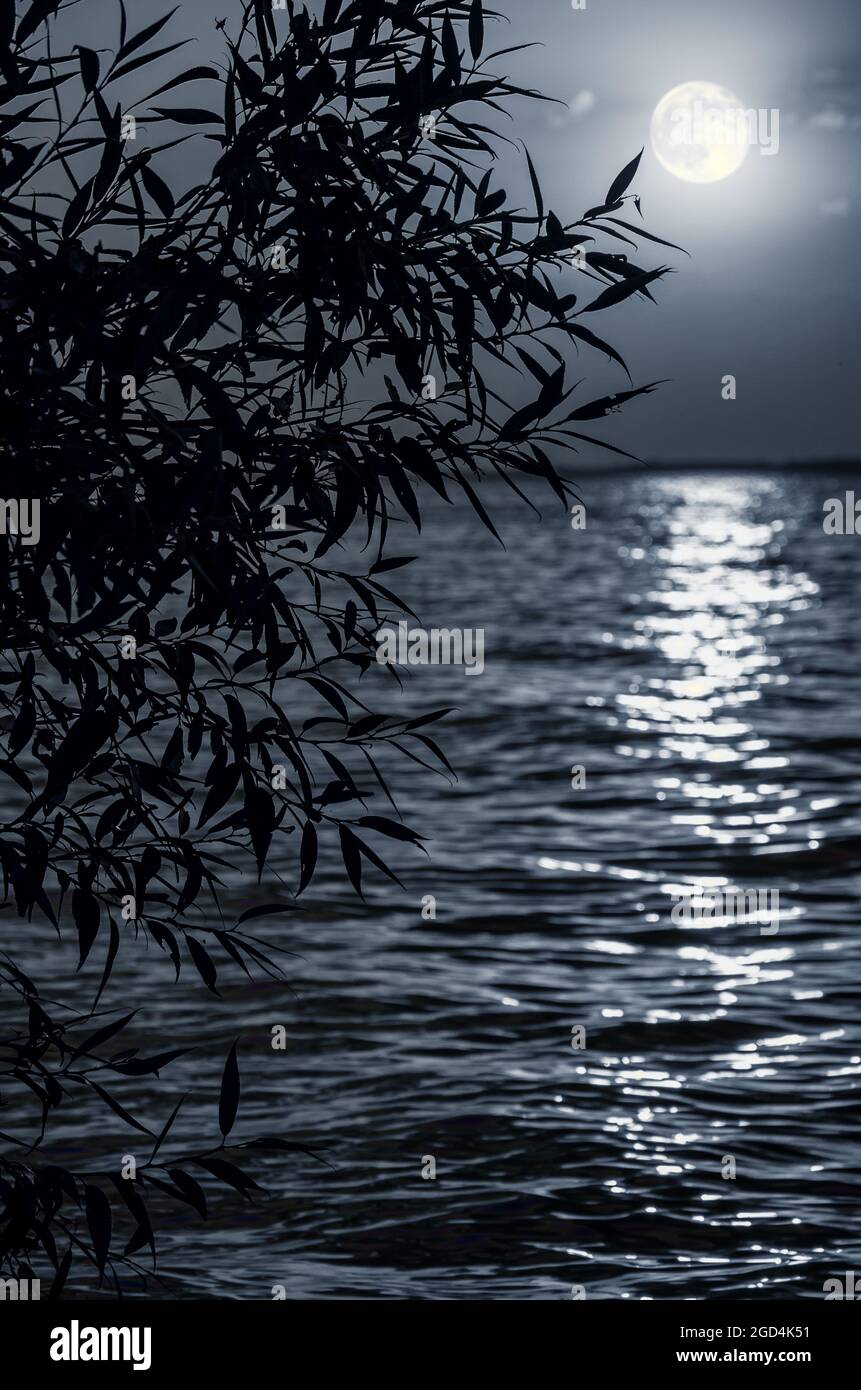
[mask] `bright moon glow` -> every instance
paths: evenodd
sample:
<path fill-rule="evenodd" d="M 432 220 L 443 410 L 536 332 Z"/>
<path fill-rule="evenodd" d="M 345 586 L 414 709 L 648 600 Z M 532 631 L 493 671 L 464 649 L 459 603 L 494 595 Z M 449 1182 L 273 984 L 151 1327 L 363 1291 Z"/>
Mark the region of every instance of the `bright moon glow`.
<path fill-rule="evenodd" d="M 717 84 L 693 81 L 679 85 L 666 94 L 655 108 L 651 123 L 651 142 L 657 158 L 668 171 L 683 180 L 702 183 L 719 181 L 734 173 L 741 165 L 748 154 L 749 136 L 744 109 L 732 92 Z"/>

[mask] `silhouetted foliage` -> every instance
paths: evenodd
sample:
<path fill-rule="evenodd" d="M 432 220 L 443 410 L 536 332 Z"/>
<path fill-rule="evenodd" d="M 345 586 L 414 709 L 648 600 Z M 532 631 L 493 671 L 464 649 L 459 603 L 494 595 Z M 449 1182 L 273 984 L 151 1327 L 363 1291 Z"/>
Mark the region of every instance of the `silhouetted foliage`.
<path fill-rule="evenodd" d="M 395 812 L 368 813 L 371 796 L 390 800 L 379 753 L 385 747 L 425 767 L 449 768 L 427 726 L 446 711 L 408 720 L 358 695 L 382 623 L 407 611 L 385 581 L 409 556 L 391 554 L 390 535 L 420 525 L 425 487 L 451 503 L 460 493 L 492 532 L 477 486 L 486 477 L 542 479 L 564 505 L 572 494 L 553 461 L 583 444 L 611 448 L 582 429 L 655 383 L 576 405 L 568 375 L 572 348 L 624 361 L 589 325 L 591 315 L 648 290 L 666 269 L 645 270 L 599 245 L 657 240 L 622 217 L 639 160 L 625 168 L 601 204 L 567 225 L 545 203 L 527 154 L 535 208 L 519 210 L 492 177 L 497 137 L 486 121 L 516 97 L 538 98 L 493 71 L 506 50 L 484 56 L 491 19 L 479 0 L 327 0 L 316 18 L 289 1 L 284 15 L 259 0 L 224 28 L 224 62 L 162 82 L 129 113 L 122 105 L 125 78 L 172 51 L 165 15 L 133 31 L 121 3 L 116 51 L 58 50 L 51 37 L 61 0 L 0 1 L 0 191 L 3 413 L 2 498 L 40 501 L 40 537 L 0 536 L 4 809 L 0 839 L 5 907 L 14 922 L 50 923 L 63 947 L 73 925 L 80 968 L 97 949 L 105 955 L 100 997 L 119 953 L 146 936 L 180 972 L 189 964 L 214 995 L 225 967 L 282 976 L 269 948 L 247 929 L 250 918 L 292 909 L 314 878 L 319 836 L 337 836 L 347 875 L 359 894 L 365 865 L 394 879 L 381 847 L 387 839 L 421 843 Z M 0 1157 L 0 1266 L 25 1277 L 37 1255 L 49 1259 L 61 1287 L 76 1250 L 103 1274 L 156 1247 L 143 1191 L 167 1193 L 206 1216 L 205 1196 L 187 1163 L 247 1194 L 256 1184 L 218 1154 L 234 1124 L 239 1084 L 234 1051 L 226 1063 L 217 1149 L 156 1163 L 176 1112 L 158 1135 L 122 1107 L 105 1084 L 166 1066 L 176 1053 L 115 1052 L 126 1018 L 86 1012 L 56 1021 L 9 949 L 0 971 L 0 997 L 18 1004 L 23 1022 L 0 1036 L 2 1104 L 29 1087 L 42 1113 L 35 1135 Z M 136 1183 L 36 1162 L 52 1111 L 81 1088 L 94 1092 L 123 1122 L 157 1141 Z M 263 884 L 272 840 L 294 834 L 293 883 L 229 921 L 223 914 L 223 870 L 243 866 Z M 506 369 L 532 382 L 532 401 L 513 411 L 491 382 Z M 163 176 L 166 155 L 183 145 L 198 181 L 175 191 Z M 582 303 L 563 272 L 577 247 L 597 293 Z M 110 1226 L 117 1193 L 135 1223 L 123 1255 L 115 1251 Z M 359 534 L 368 560 L 358 573 L 335 558 Z M 210 89 L 205 108 L 180 105 L 187 81 Z M 149 142 L 124 138 L 131 113 Z"/>

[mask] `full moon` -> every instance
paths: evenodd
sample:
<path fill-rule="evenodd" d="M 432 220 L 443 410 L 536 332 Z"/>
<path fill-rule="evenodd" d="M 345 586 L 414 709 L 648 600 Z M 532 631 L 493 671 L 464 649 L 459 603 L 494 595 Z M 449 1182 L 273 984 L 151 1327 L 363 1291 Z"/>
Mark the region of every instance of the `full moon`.
<path fill-rule="evenodd" d="M 717 84 L 700 81 L 691 81 L 675 87 L 661 99 L 654 111 L 651 123 L 651 142 L 658 160 L 671 173 L 682 180 L 701 183 L 714 182 L 724 179 L 737 170 L 745 160 L 749 146 L 744 109 L 732 92 Z"/>

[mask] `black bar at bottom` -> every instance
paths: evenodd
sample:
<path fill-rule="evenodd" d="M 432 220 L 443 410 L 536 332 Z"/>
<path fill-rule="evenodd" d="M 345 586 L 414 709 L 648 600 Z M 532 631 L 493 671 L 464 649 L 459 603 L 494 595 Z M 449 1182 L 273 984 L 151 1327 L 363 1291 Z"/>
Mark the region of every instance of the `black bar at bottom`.
<path fill-rule="evenodd" d="M 572 1375 L 580 1375 L 587 1366 L 608 1372 L 673 1370 L 695 1377 L 703 1366 L 731 1372 L 737 1367 L 757 1366 L 766 1383 L 775 1372 L 806 1370 L 819 1379 L 832 1368 L 848 1374 L 855 1363 L 859 1323 L 857 1303 L 852 1299 L 740 1302 L 575 1300 L 537 1323 L 523 1313 L 499 1326 L 484 1304 L 474 1305 L 466 1323 L 461 1305 L 452 1322 L 426 1307 L 419 1313 L 392 1313 L 390 1300 L 295 1305 L 290 1302 L 175 1302 L 128 1300 L 122 1302 L 0 1303 L 0 1343 L 6 1384 L 15 1365 L 51 1379 L 92 1378 L 104 1373 L 161 1376 L 212 1374 L 220 1385 L 228 1375 L 308 1380 L 336 1369 L 339 1357 L 350 1376 L 386 1371 L 427 1382 L 436 1365 L 446 1377 L 472 1363 L 483 1382 L 496 1359 L 510 1377 L 513 1356 L 530 1368 L 530 1380 L 553 1364 L 568 1364 Z"/>

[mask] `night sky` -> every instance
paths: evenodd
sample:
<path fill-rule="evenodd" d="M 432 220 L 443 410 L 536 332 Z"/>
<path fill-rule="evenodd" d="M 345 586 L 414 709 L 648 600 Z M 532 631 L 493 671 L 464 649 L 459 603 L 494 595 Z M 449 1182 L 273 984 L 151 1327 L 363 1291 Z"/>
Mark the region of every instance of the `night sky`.
<path fill-rule="evenodd" d="M 526 139 L 553 207 L 564 218 L 601 199 L 617 170 L 645 144 L 646 151 L 636 183 L 648 229 L 687 248 L 693 260 L 651 247 L 679 270 L 656 288 L 658 310 L 639 299 L 602 316 L 601 328 L 625 354 L 635 380 L 672 379 L 661 391 L 633 404 L 611 422 L 613 440 L 651 460 L 745 460 L 774 462 L 856 456 L 858 435 L 859 321 L 858 237 L 861 206 L 859 143 L 861 136 L 861 17 L 855 0 L 601 0 L 588 0 L 585 11 L 572 12 L 568 0 L 509 1 L 496 7 L 512 17 L 504 42 L 533 41 L 543 44 L 514 60 L 525 82 L 568 102 L 568 109 L 519 107 L 517 134 Z M 648 143 L 653 107 L 670 88 L 696 78 L 730 87 L 745 107 L 780 111 L 780 147 L 772 158 L 751 149 L 742 168 L 725 181 L 705 186 L 682 182 L 662 168 Z M 729 372 L 738 378 L 738 399 L 721 400 L 721 377 Z"/>
<path fill-rule="evenodd" d="M 648 461 L 785 462 L 856 457 L 857 431 L 859 284 L 857 268 L 861 181 L 858 145 L 861 138 L 861 30 L 857 0 L 590 0 L 577 12 L 567 0 L 498 0 L 496 9 L 510 21 L 487 25 L 493 49 L 527 41 L 540 45 L 498 61 L 514 80 L 562 100 L 561 106 L 515 100 L 513 122 L 499 121 L 508 138 L 527 142 L 550 205 L 564 223 L 601 201 L 616 173 L 646 145 L 637 183 L 647 229 L 687 248 L 693 259 L 646 244 L 640 263 L 677 269 L 654 289 L 658 308 L 638 298 L 601 315 L 600 330 L 628 360 L 635 383 L 668 378 L 668 384 L 605 422 L 604 436 Z M 661 166 L 648 143 L 651 114 L 660 98 L 679 83 L 699 79 L 729 87 L 745 108 L 779 110 L 779 151 L 769 158 L 752 149 L 741 169 L 722 182 L 700 185 L 680 181 Z M 233 0 L 214 5 L 186 0 L 162 38 L 190 37 L 187 46 L 163 60 L 160 75 L 213 60 L 224 48 L 214 22 L 239 12 Z M 99 47 L 114 38 L 116 10 L 110 0 L 88 0 L 64 15 L 76 41 Z M 533 209 L 523 155 L 516 149 L 501 147 L 500 178 L 524 208 Z M 193 141 L 165 160 L 175 186 L 185 186 L 200 176 L 212 150 L 200 142 L 201 168 L 195 170 Z M 621 371 L 590 357 L 586 364 L 596 395 L 628 385 Z M 183 104 L 206 104 L 209 83 L 182 88 Z M 737 377 L 737 400 L 722 401 L 721 380 L 726 373 Z M 163 134 L 155 124 L 141 136 L 156 141 Z M 170 8 L 149 5 L 148 19 Z M 584 285 L 586 301 L 597 291 L 591 281 Z M 507 373 L 503 389 L 517 397 Z"/>

